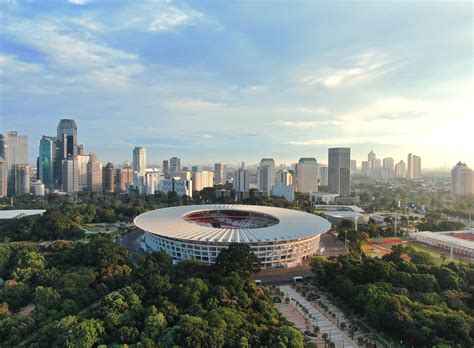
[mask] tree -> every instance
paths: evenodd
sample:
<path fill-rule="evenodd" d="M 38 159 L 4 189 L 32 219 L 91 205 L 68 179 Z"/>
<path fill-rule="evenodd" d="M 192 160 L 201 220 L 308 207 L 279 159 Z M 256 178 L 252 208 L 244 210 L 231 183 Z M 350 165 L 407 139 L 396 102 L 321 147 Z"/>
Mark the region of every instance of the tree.
<path fill-rule="evenodd" d="M 21 282 L 17 282 L 16 280 L 7 280 L 4 285 L 4 286 L 1 290 L 3 300 L 8 304 L 10 310 L 15 311 L 29 303 L 30 297 L 30 291 L 28 287 L 25 283 Z"/>
<path fill-rule="evenodd" d="M 45 287 L 40 285 L 36 287 L 34 292 L 33 299 L 34 303 L 38 306 L 42 306 L 47 309 L 55 308 L 59 303 L 60 295 L 57 291 L 50 287 Z"/>
<path fill-rule="evenodd" d="M 304 337 L 300 330 L 290 326 L 281 326 L 275 330 L 275 338 L 276 342 L 283 343 L 285 347 L 292 348 L 300 348 L 304 347 Z"/>
<path fill-rule="evenodd" d="M 210 328 L 207 321 L 200 317 L 187 315 L 183 315 L 174 327 L 166 330 L 162 342 L 164 346 L 173 346 L 175 345 L 187 348 L 204 347 L 219 347 L 223 345 L 224 339 L 224 333 L 216 328 Z"/>
<path fill-rule="evenodd" d="M 251 250 L 250 245 L 243 243 L 231 243 L 228 248 L 221 251 L 216 259 L 214 267 L 221 275 L 226 275 L 232 272 L 237 272 L 242 278 L 249 278 L 253 274 L 260 272 L 260 261 L 256 255 Z"/>
<path fill-rule="evenodd" d="M 142 339 L 149 339 L 154 342 L 158 342 L 161 335 L 167 324 L 165 316 L 160 312 L 157 309 L 153 304 L 148 311 L 148 314 L 145 320 L 144 324 L 144 328 L 142 334 Z"/>
<path fill-rule="evenodd" d="M 25 250 L 27 251 L 21 251 L 17 257 L 16 263 L 16 267 L 12 274 L 14 278 L 18 281 L 28 281 L 35 275 L 36 275 L 45 268 L 45 260 L 43 256 L 39 253 L 34 251 Z"/>

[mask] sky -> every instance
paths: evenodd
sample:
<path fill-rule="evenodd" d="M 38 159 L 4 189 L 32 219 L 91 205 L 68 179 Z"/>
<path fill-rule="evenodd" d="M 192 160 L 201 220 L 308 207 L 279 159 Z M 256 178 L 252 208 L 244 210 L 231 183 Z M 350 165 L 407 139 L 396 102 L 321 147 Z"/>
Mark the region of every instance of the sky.
<path fill-rule="evenodd" d="M 379 158 L 392 157 L 397 161 L 405 160 L 409 152 L 422 156 L 422 167 L 453 166 L 459 159 L 474 167 L 473 6 L 471 2 L 445 1 L 181 1 L 52 1 L 2 1 L 0 23 L 0 132 L 15 130 L 29 136 L 29 158 L 34 164 L 41 135 L 55 135 L 59 118 L 74 118 L 78 126 L 78 137 L 87 152 L 96 152 L 102 161 L 118 163 L 131 159 L 133 146 L 145 146 L 151 164 L 177 155 L 186 164 L 257 162 L 263 157 L 273 157 L 277 163 L 294 163 L 301 157 L 315 157 L 320 163 L 327 163 L 327 148 L 350 146 L 353 159 L 366 160 L 368 151 L 373 150 Z"/>

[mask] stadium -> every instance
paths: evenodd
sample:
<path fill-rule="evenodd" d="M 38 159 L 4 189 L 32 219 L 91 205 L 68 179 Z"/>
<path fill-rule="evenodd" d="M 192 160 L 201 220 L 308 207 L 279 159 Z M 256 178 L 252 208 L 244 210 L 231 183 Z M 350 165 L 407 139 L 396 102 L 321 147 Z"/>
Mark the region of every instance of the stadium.
<path fill-rule="evenodd" d="M 320 235 L 326 232 L 331 228 L 331 224 L 326 220 L 318 216 L 304 212 L 274 207 L 243 205 L 193 205 L 159 209 L 144 213 L 136 217 L 134 222 L 137 227 L 145 232 L 143 239 L 142 247 L 149 252 L 162 250 L 172 257 L 174 261 L 189 259 L 196 259 L 204 263 L 212 264 L 221 250 L 226 248 L 230 243 L 248 243 L 253 251 L 260 259 L 262 268 L 286 268 L 300 265 L 302 261 L 319 252 L 320 246 Z"/>

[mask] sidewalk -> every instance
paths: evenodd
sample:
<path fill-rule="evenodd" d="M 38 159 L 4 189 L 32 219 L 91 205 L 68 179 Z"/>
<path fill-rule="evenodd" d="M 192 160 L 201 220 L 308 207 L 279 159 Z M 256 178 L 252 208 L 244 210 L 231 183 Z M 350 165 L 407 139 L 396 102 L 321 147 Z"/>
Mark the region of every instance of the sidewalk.
<path fill-rule="evenodd" d="M 316 318 L 314 324 L 318 326 L 321 333 L 327 333 L 332 341 L 336 344 L 337 347 L 352 348 L 356 348 L 358 347 L 357 343 L 351 340 L 349 336 L 348 336 L 320 312 L 314 306 L 295 290 L 289 286 L 280 286 L 281 291 L 282 291 L 291 299 L 293 298 L 304 306 L 309 312 L 312 316 Z M 295 302 L 291 302 L 296 306 Z"/>

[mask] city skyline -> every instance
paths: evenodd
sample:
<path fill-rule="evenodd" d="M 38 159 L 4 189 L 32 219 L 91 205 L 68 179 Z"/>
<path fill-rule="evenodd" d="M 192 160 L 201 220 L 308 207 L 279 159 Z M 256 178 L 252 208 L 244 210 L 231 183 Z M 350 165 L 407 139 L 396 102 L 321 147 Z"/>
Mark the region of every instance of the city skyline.
<path fill-rule="evenodd" d="M 351 147 L 351 157 L 360 163 L 371 149 L 398 162 L 412 152 L 422 157 L 424 168 L 451 167 L 460 160 L 471 165 L 474 161 L 472 130 L 474 126 L 472 100 L 472 15 L 469 3 L 385 3 L 299 3 L 291 7 L 273 3 L 194 3 L 161 1 L 131 5 L 126 2 L 105 3 L 72 1 L 64 4 L 6 3 L 1 5 L 3 16 L 1 27 L 2 52 L 0 58 L 2 83 L 1 130 L 5 133 L 12 130 L 29 136 L 29 164 L 35 164 L 40 139 L 44 135 L 54 135 L 58 118 L 72 118 L 78 123 L 78 142 L 85 145 L 85 152 L 96 152 L 102 158 L 117 164 L 131 159 L 131 150 L 138 145 L 147 148 L 149 162 L 158 164 L 176 155 L 187 164 L 257 162 L 262 158 L 271 157 L 279 163 L 294 163 L 301 157 L 315 157 L 318 163 L 327 163 L 327 149 L 331 147 Z M 384 28 L 383 34 L 373 28 Z"/>

